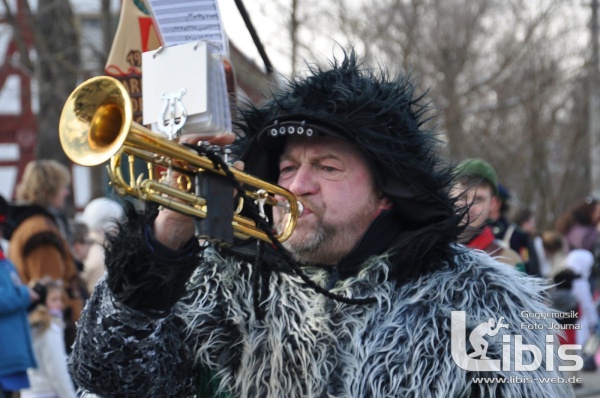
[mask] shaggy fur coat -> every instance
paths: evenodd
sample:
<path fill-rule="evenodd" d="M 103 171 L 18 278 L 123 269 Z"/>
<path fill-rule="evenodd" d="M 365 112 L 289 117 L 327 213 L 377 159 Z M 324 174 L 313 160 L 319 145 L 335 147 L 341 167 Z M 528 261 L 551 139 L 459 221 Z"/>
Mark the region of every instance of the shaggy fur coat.
<path fill-rule="evenodd" d="M 473 377 L 560 377 L 559 372 L 546 370 L 546 360 L 536 371 L 518 372 L 513 370 L 493 372 L 468 372 L 456 365 L 451 356 L 451 311 L 467 311 L 466 337 L 479 323 L 502 316 L 509 326 L 490 340 L 487 356 L 498 359 L 502 357 L 502 335 L 522 335 L 524 343 L 536 345 L 544 352 L 546 334 L 552 334 L 550 320 L 524 317 L 522 312 L 546 314 L 550 312 L 544 303 L 544 285 L 478 251 L 457 250 L 456 267 L 442 265 L 439 270 L 401 285 L 388 279 L 389 264 L 387 255 L 372 257 L 366 261 L 358 275 L 337 281 L 334 292 L 350 297 L 371 297 L 377 300 L 374 304 L 357 305 L 340 303 L 307 288 L 298 276 L 283 272 L 271 275 L 268 295 L 262 303 L 264 318 L 257 319 L 253 308 L 252 267 L 246 261 L 208 249 L 204 251 L 185 287 L 186 294 L 170 309 L 159 311 L 129 307 L 120 300 L 110 274 L 115 265 L 109 263 L 109 277 L 100 281 L 80 320 L 78 338 L 69 361 L 70 370 L 79 386 L 102 397 L 190 397 L 195 396 L 270 397 L 569 397 L 574 395 L 568 383 L 502 382 L 475 383 Z M 121 249 L 128 254 L 118 260 L 133 263 L 147 255 L 148 247 L 141 241 L 128 240 Z M 332 275 L 322 268 L 308 268 L 304 272 L 324 287 Z M 209 378 L 212 393 L 197 393 L 207 386 L 198 385 Z M 181 258 L 169 261 L 168 267 L 183 266 Z M 523 324 L 541 326 L 542 330 L 524 327 Z"/>

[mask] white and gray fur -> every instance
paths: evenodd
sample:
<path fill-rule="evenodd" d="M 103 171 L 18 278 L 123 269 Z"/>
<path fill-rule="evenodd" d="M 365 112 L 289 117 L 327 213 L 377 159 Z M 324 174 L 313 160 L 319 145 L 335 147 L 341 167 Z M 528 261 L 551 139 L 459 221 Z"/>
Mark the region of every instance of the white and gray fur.
<path fill-rule="evenodd" d="M 388 264 L 385 256 L 371 258 L 358 276 L 339 281 L 334 292 L 350 297 L 374 297 L 376 304 L 350 305 L 329 299 L 307 288 L 297 276 L 277 272 L 271 276 L 269 294 L 262 304 L 264 319 L 256 319 L 252 302 L 251 269 L 249 264 L 208 252 L 186 287 L 188 292 L 167 317 L 152 318 L 117 303 L 104 281 L 98 286 L 85 311 L 70 367 L 78 384 L 101 396 L 194 396 L 194 379 L 199 364 L 210 369 L 222 390 L 235 397 L 571 397 L 574 393 L 568 383 L 473 383 L 472 377 L 558 377 L 560 373 L 544 370 L 544 363 L 538 370 L 524 373 L 511 371 L 489 372 L 467 372 L 458 367 L 450 357 L 451 310 L 467 311 L 467 333 L 480 323 L 503 316 L 509 327 L 490 340 L 488 356 L 495 359 L 502 356 L 502 334 L 522 334 L 524 342 L 544 348 L 551 320 L 522 318 L 522 312 L 550 313 L 544 302 L 544 286 L 537 280 L 526 276 L 478 251 L 466 251 L 457 258 L 458 268 L 447 267 L 399 286 L 387 279 Z M 317 283 L 325 286 L 330 276 L 326 270 L 315 268 L 304 270 Z M 521 329 L 522 322 L 543 325 L 543 330 Z M 131 330 L 145 331 L 132 334 Z"/>

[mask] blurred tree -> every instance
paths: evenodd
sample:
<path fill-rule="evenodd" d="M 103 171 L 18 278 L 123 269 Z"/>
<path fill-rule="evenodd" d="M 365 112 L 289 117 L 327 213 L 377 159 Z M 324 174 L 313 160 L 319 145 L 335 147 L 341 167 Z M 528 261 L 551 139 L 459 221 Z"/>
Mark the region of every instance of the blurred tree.
<path fill-rule="evenodd" d="M 586 35 L 585 10 L 574 6 L 572 1 L 490 0 L 374 0 L 351 8 L 345 0 L 337 0 L 337 19 L 349 42 L 358 43 L 372 63 L 383 61 L 391 70 L 402 69 L 413 74 L 430 99 L 438 115 L 436 128 L 448 139 L 449 160 L 454 161 L 476 156 L 485 158 L 496 167 L 501 180 L 515 195 L 515 205 L 533 207 L 541 228 L 549 227 L 555 218 L 569 204 L 590 192 L 586 144 L 586 103 L 580 91 L 585 78 L 586 42 L 580 39 Z"/>
<path fill-rule="evenodd" d="M 377 0 L 318 2 L 311 0 L 261 0 L 261 12 L 273 21 L 270 29 L 279 34 L 267 35 L 266 43 L 289 58 L 293 73 L 302 73 L 304 59 L 314 63 L 329 58 L 336 46 L 352 45 L 366 56 L 367 64 L 385 64 L 392 73 L 401 70 L 411 73 L 431 102 L 436 130 L 447 143 L 448 159 L 454 163 L 468 157 L 483 157 L 496 167 L 501 180 L 513 193 L 513 207 L 528 206 L 534 210 L 540 227 L 547 228 L 569 205 L 590 192 L 587 122 L 589 81 L 586 64 L 589 43 L 587 23 L 590 11 L 586 5 L 568 0 L 545 1 L 537 0 Z"/>
<path fill-rule="evenodd" d="M 289 60 L 289 70 L 286 74 L 294 75 L 306 67 L 306 62 L 317 63 L 328 57 L 335 47 L 335 41 L 339 39 L 341 44 L 347 39 L 338 28 L 340 15 L 331 13 L 335 10 L 331 3 L 318 0 L 255 0 L 254 9 L 259 11 L 263 16 L 267 16 L 274 22 L 268 26 L 263 27 L 263 40 L 273 54 L 278 54 Z"/>
<path fill-rule="evenodd" d="M 69 0 L 47 0 L 39 3 L 37 9 L 34 13 L 26 0 L 29 22 L 34 34 L 34 39 L 36 51 L 36 59 L 34 69 L 39 89 L 38 138 L 36 146 L 36 158 L 51 158 L 56 159 L 66 164 L 70 164 L 63 151 L 57 138 L 59 120 L 64 102 L 76 85 L 80 74 L 81 66 L 79 43 L 73 11 Z"/>
<path fill-rule="evenodd" d="M 112 42 L 116 25 L 116 16 L 109 0 L 100 0 L 98 4 L 99 14 L 75 15 L 73 7 L 75 3 L 81 6 L 83 2 L 77 3 L 67 0 L 48 0 L 33 2 L 27 0 L 3 0 L 5 14 L 13 27 L 14 37 L 22 51 L 19 60 L 21 67 L 35 77 L 39 102 L 39 110 L 37 115 L 38 133 L 35 148 L 36 159 L 53 158 L 69 166 L 71 162 L 64 153 L 58 139 L 58 125 L 64 103 L 77 84 L 88 77 L 102 74 Z M 25 11 L 26 22 L 32 32 L 35 50 L 31 53 L 27 52 L 24 38 L 13 15 L 14 5 L 17 1 Z M 91 171 L 91 188 L 94 196 L 103 195 L 105 187 L 104 168 L 95 166 Z"/>

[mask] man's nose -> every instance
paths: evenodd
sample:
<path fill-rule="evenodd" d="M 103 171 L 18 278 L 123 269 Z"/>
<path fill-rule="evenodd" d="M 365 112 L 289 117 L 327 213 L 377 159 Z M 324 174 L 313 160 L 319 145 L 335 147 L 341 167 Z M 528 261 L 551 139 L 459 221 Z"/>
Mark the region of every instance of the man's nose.
<path fill-rule="evenodd" d="M 316 179 L 316 175 L 312 167 L 305 164 L 300 166 L 293 178 L 288 188 L 289 190 L 297 196 L 299 196 L 316 193 L 318 190 L 318 183 Z"/>

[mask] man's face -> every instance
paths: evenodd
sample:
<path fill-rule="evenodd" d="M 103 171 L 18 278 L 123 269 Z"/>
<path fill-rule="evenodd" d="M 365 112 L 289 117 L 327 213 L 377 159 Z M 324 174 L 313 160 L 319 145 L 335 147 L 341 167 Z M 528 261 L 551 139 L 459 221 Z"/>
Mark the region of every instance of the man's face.
<path fill-rule="evenodd" d="M 376 192 L 371 172 L 361 152 L 352 144 L 330 137 L 290 137 L 287 142 L 279 164 L 280 174 L 278 184 L 292 192 L 304 206 L 304 210 L 291 237 L 283 245 L 302 262 L 335 265 L 352 249 L 381 210 L 391 207 L 389 200 Z M 275 207 L 274 212 L 274 223 L 281 228 L 287 216 Z"/>
<path fill-rule="evenodd" d="M 459 198 L 456 204 L 460 207 L 469 206 L 468 213 L 466 213 L 463 222 L 468 225 L 468 230 L 478 229 L 485 224 L 489 216 L 491 201 L 492 203 L 493 193 L 491 187 L 484 185 L 476 185 L 472 187 L 469 187 L 459 183 L 452 189 L 452 196 Z"/>

